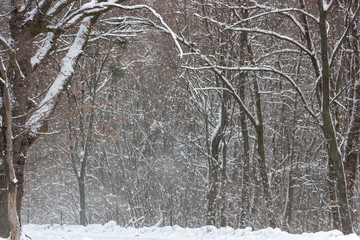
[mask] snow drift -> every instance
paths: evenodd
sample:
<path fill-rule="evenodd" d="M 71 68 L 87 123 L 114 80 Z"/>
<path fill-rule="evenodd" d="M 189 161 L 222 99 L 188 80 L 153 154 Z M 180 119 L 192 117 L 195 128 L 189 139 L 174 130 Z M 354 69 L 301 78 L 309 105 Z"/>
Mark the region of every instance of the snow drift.
<path fill-rule="evenodd" d="M 279 229 L 274 229 L 270 228 L 254 231 L 250 228 L 240 229 L 235 229 L 228 227 L 218 229 L 212 226 L 206 226 L 199 228 L 183 228 L 178 226 L 133 228 L 132 227 L 124 228 L 119 226 L 112 221 L 104 225 L 93 224 L 86 227 L 77 225 L 35 225 L 31 224 L 23 226 L 23 231 L 34 240 L 121 240 L 196 240 L 282 240 L 356 240 L 360 239 L 357 235 L 353 234 L 344 236 L 341 232 L 336 230 L 325 232 L 294 234 L 290 234 Z M 0 240 L 5 240 L 1 238 Z"/>

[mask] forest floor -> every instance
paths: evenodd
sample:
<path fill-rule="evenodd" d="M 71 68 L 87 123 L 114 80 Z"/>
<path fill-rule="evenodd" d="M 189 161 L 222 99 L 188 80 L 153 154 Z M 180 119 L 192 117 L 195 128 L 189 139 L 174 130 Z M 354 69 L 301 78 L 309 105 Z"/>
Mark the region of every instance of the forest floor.
<path fill-rule="evenodd" d="M 217 229 L 211 226 L 206 226 L 199 228 L 182 228 L 178 226 L 168 227 L 124 228 L 120 227 L 114 222 L 110 222 L 104 225 L 94 224 L 86 227 L 74 225 L 36 225 L 30 224 L 24 226 L 23 231 L 26 235 L 30 236 L 32 240 L 121 240 L 208 240 L 331 240 L 358 240 L 360 238 L 354 234 L 345 236 L 340 232 L 336 230 L 325 232 L 294 234 L 290 234 L 279 229 L 274 229 L 270 228 L 254 231 L 250 228 L 240 229 L 233 229 L 229 227 Z M 1 238 L 0 240 L 5 240 Z"/>

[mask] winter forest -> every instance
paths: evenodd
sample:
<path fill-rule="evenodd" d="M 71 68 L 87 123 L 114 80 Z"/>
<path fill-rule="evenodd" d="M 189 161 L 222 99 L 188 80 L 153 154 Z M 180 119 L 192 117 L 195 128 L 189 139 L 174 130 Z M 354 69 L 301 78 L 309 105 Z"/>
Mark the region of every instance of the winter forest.
<path fill-rule="evenodd" d="M 208 225 L 258 229 L 276 227 L 291 233 L 309 232 L 337 229 L 346 234 L 360 231 L 359 201 L 360 107 L 360 0 L 69 0 L 0 0 L 0 94 L 1 98 L 0 167 L 0 237 L 19 239 L 22 224 L 81 224 L 106 223 L 112 220 L 125 227 L 164 226 L 198 227 Z"/>

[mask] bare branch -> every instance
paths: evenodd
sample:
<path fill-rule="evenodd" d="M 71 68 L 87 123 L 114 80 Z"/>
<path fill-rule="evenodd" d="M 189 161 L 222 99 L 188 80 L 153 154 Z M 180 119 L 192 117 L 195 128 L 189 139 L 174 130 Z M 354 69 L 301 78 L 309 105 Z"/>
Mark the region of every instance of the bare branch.
<path fill-rule="evenodd" d="M 329 66 L 331 67 L 338 52 L 342 44 L 346 38 L 346 37 L 354 22 L 356 18 L 357 18 L 360 11 L 360 4 L 359 4 L 356 9 L 354 14 L 352 15 L 350 20 L 347 26 L 347 27 L 340 38 L 336 43 L 333 51 L 329 61 Z"/>
<path fill-rule="evenodd" d="M 127 6 L 119 4 L 109 3 L 104 3 L 100 5 L 107 5 L 123 9 L 130 10 L 140 9 L 144 8 L 147 9 L 152 12 L 153 15 L 160 21 L 163 26 L 171 36 L 172 37 L 177 48 L 179 52 L 180 57 L 184 56 L 183 55 L 183 51 L 178 41 L 177 35 L 172 30 L 165 22 L 161 16 L 161 15 L 157 13 L 154 9 L 146 5 L 139 5 Z"/>
<path fill-rule="evenodd" d="M 302 50 L 308 55 L 312 58 L 315 54 L 316 53 L 312 52 L 306 47 L 299 42 L 292 38 L 285 35 L 280 34 L 276 32 L 262 29 L 256 28 L 231 28 L 231 30 L 238 31 L 246 32 L 251 33 L 256 33 L 263 34 L 275 37 L 282 40 L 286 41 L 294 45 Z"/>

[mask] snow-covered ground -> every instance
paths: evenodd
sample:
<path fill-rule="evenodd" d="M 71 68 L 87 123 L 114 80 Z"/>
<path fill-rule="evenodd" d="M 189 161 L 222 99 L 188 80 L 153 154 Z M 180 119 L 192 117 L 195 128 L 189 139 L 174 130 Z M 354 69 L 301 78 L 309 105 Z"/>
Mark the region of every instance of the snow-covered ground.
<path fill-rule="evenodd" d="M 207 226 L 199 228 L 182 228 L 178 226 L 168 227 L 148 227 L 136 229 L 137 228 L 124 228 L 117 226 L 115 222 L 110 222 L 104 225 L 90 225 L 86 227 L 81 226 L 39 225 L 25 225 L 23 229 L 26 234 L 30 236 L 32 240 L 331 240 L 359 240 L 360 238 L 354 234 L 345 236 L 340 232 L 335 230 L 327 232 L 308 233 L 298 234 L 290 234 L 279 229 L 274 229 L 270 228 L 254 231 L 250 228 L 242 229 L 233 229 L 229 227 L 217 229 L 211 226 Z M 5 240 L 1 238 L 0 240 Z"/>

